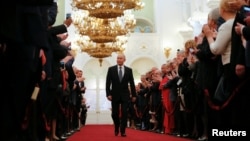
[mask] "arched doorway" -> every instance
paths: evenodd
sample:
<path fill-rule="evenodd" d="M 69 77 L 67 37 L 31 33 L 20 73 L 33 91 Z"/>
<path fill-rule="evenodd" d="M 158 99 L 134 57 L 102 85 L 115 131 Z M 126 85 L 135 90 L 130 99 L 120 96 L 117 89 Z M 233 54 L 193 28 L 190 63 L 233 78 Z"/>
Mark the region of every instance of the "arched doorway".
<path fill-rule="evenodd" d="M 87 121 L 86 119 L 86 124 L 104 124 L 102 123 L 108 124 L 112 124 L 111 114 L 110 107 L 111 107 L 110 103 L 111 102 L 106 99 L 105 85 L 106 75 L 107 70 L 110 65 L 107 61 L 103 60 L 102 65 L 101 67 L 98 59 L 94 58 L 88 61 L 83 67 L 84 76 L 86 77 L 85 82 L 86 88 L 87 86 L 86 92 L 84 96 L 86 98 L 87 102 L 87 103 L 90 107 L 88 110 Z"/>

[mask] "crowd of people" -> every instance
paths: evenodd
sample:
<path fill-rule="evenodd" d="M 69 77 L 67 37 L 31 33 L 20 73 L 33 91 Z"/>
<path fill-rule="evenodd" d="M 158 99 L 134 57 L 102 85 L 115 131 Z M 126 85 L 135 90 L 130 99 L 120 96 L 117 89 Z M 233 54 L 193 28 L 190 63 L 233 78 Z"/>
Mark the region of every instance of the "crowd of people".
<path fill-rule="evenodd" d="M 80 69 L 72 67 L 74 60 L 74 56 L 70 50 L 71 43 L 67 41 L 68 35 L 67 28 L 72 24 L 72 18 L 67 18 L 61 25 L 55 25 L 58 9 L 56 0 L 20 0 L 5 3 L 1 2 L 0 11 L 6 14 L 6 19 L 0 23 L 0 62 L 1 66 L 0 73 L 0 88 L 3 100 L 0 105 L 0 109 L 2 114 L 1 119 L 2 122 L 0 140 L 11 141 L 35 141 L 58 140 L 66 138 L 73 133 L 79 130 L 85 123 L 87 111 L 86 100 L 84 97 L 85 87 L 83 74 Z"/>
<path fill-rule="evenodd" d="M 137 102 L 132 102 L 128 110 L 130 115 L 128 120 L 132 122 L 127 126 L 138 129 L 177 136 L 191 138 L 197 140 L 212 140 L 212 130 L 217 129 L 223 131 L 246 131 L 250 126 L 249 118 L 250 120 L 249 101 L 250 88 L 246 85 L 250 82 L 249 61 L 249 34 L 248 29 L 250 24 L 248 7 L 249 1 L 239 0 L 221 0 L 219 6 L 209 11 L 207 24 L 204 24 L 201 33 L 193 39 L 187 40 L 183 49 L 178 50 L 175 58 L 163 64 L 160 68 L 154 67 L 145 74 L 141 75 L 141 81 L 136 85 L 137 98 Z"/>

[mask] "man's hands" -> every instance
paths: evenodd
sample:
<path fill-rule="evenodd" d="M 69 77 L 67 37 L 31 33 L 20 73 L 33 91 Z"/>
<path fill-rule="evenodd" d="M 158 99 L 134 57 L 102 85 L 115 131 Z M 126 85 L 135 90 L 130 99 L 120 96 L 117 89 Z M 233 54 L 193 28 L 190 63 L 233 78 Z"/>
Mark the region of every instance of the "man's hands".
<path fill-rule="evenodd" d="M 246 69 L 244 65 L 238 64 L 237 63 L 235 70 L 236 75 L 240 78 L 244 78 L 246 71 L 245 73 L 246 70 L 244 69 Z"/>
<path fill-rule="evenodd" d="M 110 101 L 112 101 L 112 96 L 110 95 L 106 97 L 108 98 L 107 99 Z"/>
<path fill-rule="evenodd" d="M 202 28 L 202 30 L 204 34 L 207 38 L 215 38 L 217 35 L 217 31 L 215 29 L 211 29 L 208 25 L 209 24 L 204 24 Z"/>
<path fill-rule="evenodd" d="M 136 101 L 136 97 L 132 97 L 132 102 L 135 102 Z"/>
<path fill-rule="evenodd" d="M 235 28 L 235 32 L 239 35 L 243 34 L 242 33 L 242 29 L 244 28 L 244 25 L 239 23 L 237 23 L 235 27 L 233 28 Z"/>
<path fill-rule="evenodd" d="M 68 28 L 70 26 L 73 21 L 72 18 L 67 18 L 64 22 L 64 23 Z"/>

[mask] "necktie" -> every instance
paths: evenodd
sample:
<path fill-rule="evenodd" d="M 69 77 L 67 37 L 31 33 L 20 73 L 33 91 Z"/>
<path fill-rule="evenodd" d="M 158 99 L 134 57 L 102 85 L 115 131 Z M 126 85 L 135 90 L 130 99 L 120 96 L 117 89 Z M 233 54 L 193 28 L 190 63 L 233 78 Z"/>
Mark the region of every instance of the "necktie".
<path fill-rule="evenodd" d="M 120 82 L 122 79 L 122 69 L 123 68 L 119 67 L 119 72 L 118 73 Z"/>

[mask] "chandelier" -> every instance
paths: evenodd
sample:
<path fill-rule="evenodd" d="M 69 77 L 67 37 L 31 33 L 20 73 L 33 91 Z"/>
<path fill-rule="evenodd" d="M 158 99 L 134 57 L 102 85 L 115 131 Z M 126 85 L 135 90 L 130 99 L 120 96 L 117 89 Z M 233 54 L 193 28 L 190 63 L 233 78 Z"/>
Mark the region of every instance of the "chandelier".
<path fill-rule="evenodd" d="M 116 40 L 116 36 L 126 35 L 127 34 L 131 32 L 131 31 L 134 27 L 136 23 L 136 21 L 134 17 L 135 16 L 131 14 L 131 11 L 126 11 L 124 15 L 125 16 L 114 18 L 106 19 L 102 19 L 88 16 L 88 12 L 84 10 L 78 10 L 74 12 L 72 16 L 74 25 L 78 30 L 79 34 L 83 35 L 87 35 L 92 41 L 98 43 L 115 42 Z"/>
<path fill-rule="evenodd" d="M 116 42 L 100 43 L 96 43 L 92 41 L 89 40 L 87 36 L 84 36 L 80 35 L 78 39 L 77 41 L 76 39 L 76 43 L 80 48 L 82 52 L 86 52 L 90 56 L 96 58 L 98 58 L 100 63 L 100 67 L 102 64 L 103 58 L 109 57 L 111 56 L 113 52 L 123 52 L 124 50 L 124 46 L 127 42 L 127 38 L 122 36 L 118 37 Z"/>
<path fill-rule="evenodd" d="M 75 42 L 82 52 L 86 52 L 90 57 L 98 58 L 101 66 L 102 66 L 102 62 L 104 57 L 109 57 L 115 52 L 124 52 L 124 47 L 127 42 L 126 36 L 129 35 L 136 24 L 136 21 L 132 13 L 132 9 L 137 10 L 144 8 L 144 3 L 139 0 L 72 0 L 72 5 L 73 11 L 72 15 L 73 23 L 76 28 L 76 34 L 80 37 Z"/>
<path fill-rule="evenodd" d="M 139 0 L 73 0 L 72 5 L 72 6 L 77 8 L 80 9 L 89 11 L 89 16 L 99 18 L 105 19 L 108 18 L 116 18 L 124 15 L 124 11 L 127 10 L 131 9 L 138 10 L 143 8 L 144 7 L 144 3 Z"/>

